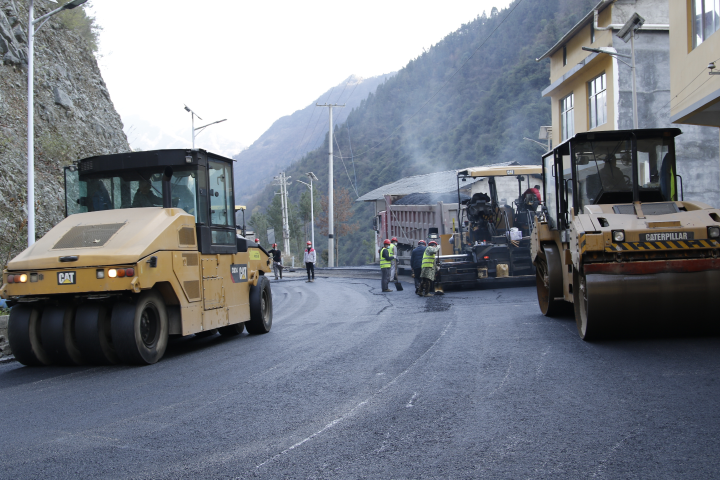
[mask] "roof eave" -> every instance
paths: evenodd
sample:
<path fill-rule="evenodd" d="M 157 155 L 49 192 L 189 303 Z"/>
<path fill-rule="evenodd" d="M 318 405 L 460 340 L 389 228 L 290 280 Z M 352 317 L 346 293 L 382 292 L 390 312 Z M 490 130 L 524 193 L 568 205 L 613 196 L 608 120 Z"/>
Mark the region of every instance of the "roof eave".
<path fill-rule="evenodd" d="M 549 57 L 559 50 L 562 45 L 566 43 L 568 39 L 575 35 L 576 33 L 588 23 L 593 21 L 594 13 L 595 9 L 599 12 L 603 10 L 616 0 L 602 0 L 584 17 L 569 31 L 552 47 L 535 61 L 538 62 Z"/>

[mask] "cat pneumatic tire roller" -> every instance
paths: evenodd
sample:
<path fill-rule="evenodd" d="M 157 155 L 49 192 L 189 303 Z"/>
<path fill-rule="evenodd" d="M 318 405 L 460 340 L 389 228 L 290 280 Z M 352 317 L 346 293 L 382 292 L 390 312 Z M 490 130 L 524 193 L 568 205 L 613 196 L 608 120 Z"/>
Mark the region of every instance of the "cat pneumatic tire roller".
<path fill-rule="evenodd" d="M 72 365 L 153 364 L 160 360 L 167 350 L 170 336 L 215 335 L 238 336 L 246 330 L 250 335 L 268 333 L 272 325 L 272 292 L 265 274 L 271 271 L 271 258 L 262 247 L 236 233 L 232 160 L 201 150 L 162 150 L 99 156 L 84 159 L 65 169 L 66 218 L 30 247 L 11 260 L 3 274 L 0 296 L 11 306 L 7 337 L 17 360 L 25 365 Z"/>

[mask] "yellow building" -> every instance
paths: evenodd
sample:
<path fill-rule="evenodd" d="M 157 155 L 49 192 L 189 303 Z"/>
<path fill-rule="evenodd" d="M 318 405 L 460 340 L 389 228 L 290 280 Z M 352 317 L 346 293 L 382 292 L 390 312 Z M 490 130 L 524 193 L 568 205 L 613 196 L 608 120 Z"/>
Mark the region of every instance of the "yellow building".
<path fill-rule="evenodd" d="M 550 84 L 541 94 L 550 98 L 552 111 L 552 144 L 557 145 L 579 132 L 633 129 L 631 44 L 618 37 L 617 33 L 636 12 L 645 20 L 635 37 L 637 111 L 639 128 L 660 128 L 673 126 L 670 117 L 671 94 L 670 67 L 671 43 L 674 51 L 678 48 L 670 38 L 670 9 L 675 12 L 677 5 L 705 1 L 717 4 L 718 0 L 602 0 L 549 50 L 536 61 L 550 59 Z M 710 123 L 695 123 L 696 126 L 682 126 L 683 133 L 676 141 L 678 169 L 683 178 L 684 198 L 704 202 L 714 206 L 720 205 L 720 164 L 717 157 L 720 150 L 720 137 L 715 129 L 701 126 Z M 714 50 L 720 58 L 720 46 L 716 41 Z M 583 47 L 602 51 L 602 53 L 583 50 Z M 720 93 L 718 82 L 714 91 Z M 673 83 L 675 76 L 682 75 L 673 71 Z M 704 60 L 706 68 L 709 60 Z"/>
<path fill-rule="evenodd" d="M 679 124 L 687 124 L 720 127 L 720 75 L 710 75 L 709 63 L 716 63 L 717 67 L 714 71 L 720 73 L 720 3 L 716 0 L 675 0 L 670 2 L 670 38 L 671 122 Z"/>

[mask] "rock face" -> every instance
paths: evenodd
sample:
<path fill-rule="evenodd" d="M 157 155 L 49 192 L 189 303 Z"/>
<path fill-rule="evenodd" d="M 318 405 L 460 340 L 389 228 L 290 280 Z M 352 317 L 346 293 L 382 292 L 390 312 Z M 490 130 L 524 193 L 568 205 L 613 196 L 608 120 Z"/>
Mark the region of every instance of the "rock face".
<path fill-rule="evenodd" d="M 118 153 L 130 150 L 120 117 L 116 112 L 94 56 L 84 39 L 62 24 L 58 15 L 54 15 L 35 36 L 34 71 L 34 107 L 36 234 L 38 239 L 63 218 L 65 209 L 63 167 L 78 159 L 101 154 Z M 27 30 L 27 0 L 0 0 L 0 143 L 0 269 L 27 245 L 27 63 L 28 55 Z M 35 18 L 47 13 L 54 3 L 35 1 Z"/>

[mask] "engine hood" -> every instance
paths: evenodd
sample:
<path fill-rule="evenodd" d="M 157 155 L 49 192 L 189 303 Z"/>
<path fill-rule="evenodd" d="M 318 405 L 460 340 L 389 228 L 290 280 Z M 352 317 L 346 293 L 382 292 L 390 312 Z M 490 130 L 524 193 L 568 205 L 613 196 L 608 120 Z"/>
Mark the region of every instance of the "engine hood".
<path fill-rule="evenodd" d="M 142 258 L 155 252 L 163 250 L 197 250 L 194 217 L 181 209 L 175 208 L 165 209 L 158 207 L 100 211 L 76 214 L 66 218 L 33 245 L 25 250 L 8 263 L 7 269 L 11 271 L 120 265 L 135 263 Z M 60 257 L 77 256 L 77 261 L 61 262 Z"/>

